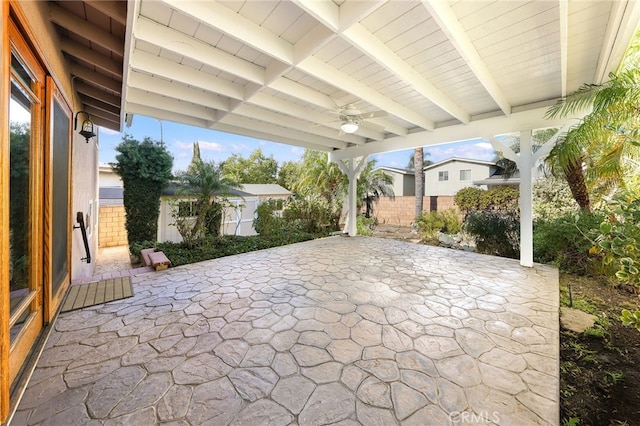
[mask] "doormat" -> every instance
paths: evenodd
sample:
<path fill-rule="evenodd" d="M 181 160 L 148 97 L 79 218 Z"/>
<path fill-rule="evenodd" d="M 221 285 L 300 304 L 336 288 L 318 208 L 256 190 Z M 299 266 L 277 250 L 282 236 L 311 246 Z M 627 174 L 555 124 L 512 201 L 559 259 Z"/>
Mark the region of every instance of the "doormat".
<path fill-rule="evenodd" d="M 96 282 L 70 286 L 65 300 L 60 312 L 66 312 L 82 308 L 96 305 L 133 296 L 133 291 L 130 276 L 103 280 Z"/>

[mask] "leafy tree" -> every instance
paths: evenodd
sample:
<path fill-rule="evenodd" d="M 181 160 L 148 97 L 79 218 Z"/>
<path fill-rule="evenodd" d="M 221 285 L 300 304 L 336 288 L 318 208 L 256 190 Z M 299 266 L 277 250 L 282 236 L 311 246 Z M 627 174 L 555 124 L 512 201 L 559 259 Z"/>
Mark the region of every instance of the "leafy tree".
<path fill-rule="evenodd" d="M 157 227 L 161 195 L 171 177 L 171 170 L 173 163 L 173 158 L 163 143 L 152 141 L 149 137 L 145 137 L 142 143 L 128 135 L 124 135 L 122 141 L 116 148 L 117 154 L 115 163 L 111 163 L 114 172 L 121 177 L 124 189 L 123 193 L 126 218 L 125 226 L 127 230 L 130 248 L 133 242 L 148 241 L 155 241 L 157 237 Z"/>
<path fill-rule="evenodd" d="M 179 186 L 178 194 L 193 196 L 195 200 L 192 216 L 196 216 L 194 221 L 180 214 L 179 207 L 177 213 L 174 209 L 174 217 L 176 221 L 176 225 L 186 245 L 191 248 L 208 236 L 218 236 L 220 229 L 224 204 L 220 202 L 220 198 L 233 194 L 234 189 L 240 185 L 236 182 L 222 176 L 221 170 L 215 163 L 201 160 L 194 155 L 194 159 L 186 172 L 177 173 L 177 178 Z"/>
<path fill-rule="evenodd" d="M 301 171 L 301 163 L 293 161 L 288 161 L 281 164 L 278 170 L 277 183 L 288 190 L 292 191 L 296 184 L 299 179 Z"/>
<path fill-rule="evenodd" d="M 250 154 L 250 156 L 246 159 L 241 156 L 234 154 L 219 165 L 223 176 L 231 181 L 246 184 L 266 184 L 277 183 L 277 178 L 278 164 L 272 155 L 268 157 L 265 156 L 260 148 L 258 148 Z"/>
<path fill-rule="evenodd" d="M 12 267 L 10 289 L 14 290 L 28 286 L 29 254 L 28 246 L 29 234 L 29 195 L 30 135 L 30 123 L 10 122 L 10 189 L 11 197 L 9 218 L 10 222 L 10 240 L 11 262 Z"/>

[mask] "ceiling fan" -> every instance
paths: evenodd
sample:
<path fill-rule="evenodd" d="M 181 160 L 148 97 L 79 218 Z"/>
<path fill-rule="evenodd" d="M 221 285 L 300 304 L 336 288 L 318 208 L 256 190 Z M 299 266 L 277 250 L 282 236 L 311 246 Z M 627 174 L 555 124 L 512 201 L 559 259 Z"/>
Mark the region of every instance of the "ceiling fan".
<path fill-rule="evenodd" d="M 341 124 L 341 130 L 345 133 L 355 133 L 364 120 L 372 118 L 389 116 L 387 112 L 381 110 L 367 113 L 362 113 L 352 104 L 348 104 L 340 108 L 339 113 Z"/>

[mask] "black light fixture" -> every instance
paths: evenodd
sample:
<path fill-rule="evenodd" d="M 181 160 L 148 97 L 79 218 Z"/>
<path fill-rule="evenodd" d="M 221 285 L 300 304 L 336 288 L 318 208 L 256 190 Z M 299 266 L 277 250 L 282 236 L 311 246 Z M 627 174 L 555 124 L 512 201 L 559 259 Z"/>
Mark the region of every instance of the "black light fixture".
<path fill-rule="evenodd" d="M 94 131 L 94 125 L 90 118 L 90 116 L 87 112 L 83 111 L 78 111 L 75 116 L 74 123 L 74 130 L 77 130 L 78 115 L 82 113 L 86 116 L 86 119 L 82 122 L 81 129 L 78 133 L 84 137 L 85 137 L 87 144 L 91 138 L 97 135 Z"/>

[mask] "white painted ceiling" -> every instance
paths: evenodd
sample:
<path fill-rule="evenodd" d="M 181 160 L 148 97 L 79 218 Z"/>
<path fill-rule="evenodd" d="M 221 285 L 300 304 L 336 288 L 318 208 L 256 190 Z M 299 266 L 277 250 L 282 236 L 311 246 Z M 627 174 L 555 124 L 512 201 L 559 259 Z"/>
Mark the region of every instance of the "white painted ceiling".
<path fill-rule="evenodd" d="M 129 0 L 123 86 L 123 116 L 140 115 L 326 151 L 345 157 L 394 150 L 559 124 L 543 119 L 544 110 L 558 98 L 578 88 L 583 83 L 600 83 L 616 69 L 639 21 L 639 6 L 636 1 L 535 0 L 531 1 L 363 1 L 359 0 L 309 1 L 181 1 Z M 356 134 L 341 134 L 338 109 L 349 103 L 364 113 L 382 110 L 389 116 L 366 120 Z"/>

